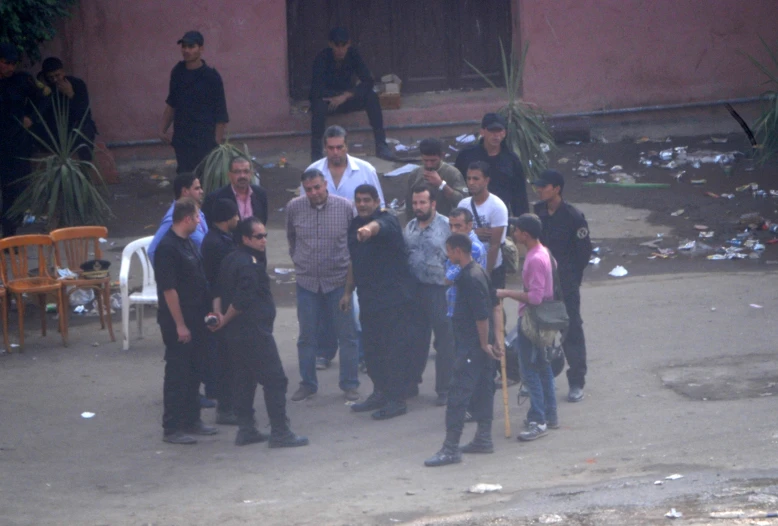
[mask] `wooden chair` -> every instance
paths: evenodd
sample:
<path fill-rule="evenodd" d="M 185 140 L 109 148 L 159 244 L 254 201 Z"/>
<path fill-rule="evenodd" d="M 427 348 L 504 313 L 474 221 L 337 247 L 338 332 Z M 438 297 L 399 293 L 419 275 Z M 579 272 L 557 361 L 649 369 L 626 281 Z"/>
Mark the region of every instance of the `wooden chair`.
<path fill-rule="evenodd" d="M 80 267 L 84 262 L 94 259 L 103 259 L 99 239 L 107 237 L 107 228 L 102 226 L 84 226 L 82 227 L 71 227 L 54 230 L 49 235 L 54 243 L 56 264 L 58 268 L 67 268 L 80 276 L 75 279 L 62 280 L 68 302 L 71 294 L 80 289 L 93 290 L 97 301 L 100 318 L 101 330 L 106 328 L 106 318 L 111 341 L 115 341 L 110 312 L 110 277 L 92 279 L 83 277 Z"/>
<path fill-rule="evenodd" d="M 62 285 L 60 281 L 51 276 L 47 256 L 51 254 L 53 242 L 49 236 L 37 234 L 16 236 L 0 239 L 0 273 L 8 293 L 15 295 L 19 315 L 20 351 L 24 348 L 24 315 L 25 307 L 23 294 L 38 295 L 41 314 L 41 325 L 42 335 L 46 336 L 46 296 L 50 293 L 56 297 L 56 303 L 59 314 L 59 329 L 65 346 L 67 346 L 67 327 L 66 323 L 67 307 Z M 30 260 L 33 256 L 37 257 L 38 268 L 34 276 L 30 271 Z"/>
<path fill-rule="evenodd" d="M 11 352 L 9 343 L 8 328 L 8 302 L 6 290 L 5 286 L 0 286 L 0 317 L 2 317 L 3 334 L 4 340 L 5 348 L 7 352 Z"/>

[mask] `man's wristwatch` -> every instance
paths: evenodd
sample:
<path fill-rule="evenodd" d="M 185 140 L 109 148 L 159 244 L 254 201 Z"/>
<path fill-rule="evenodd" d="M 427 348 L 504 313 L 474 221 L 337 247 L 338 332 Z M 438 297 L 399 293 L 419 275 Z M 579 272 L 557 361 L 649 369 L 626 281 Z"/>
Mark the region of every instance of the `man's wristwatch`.
<path fill-rule="evenodd" d="M 438 188 L 441 192 L 447 184 L 445 180 L 443 180 L 439 186 Z"/>

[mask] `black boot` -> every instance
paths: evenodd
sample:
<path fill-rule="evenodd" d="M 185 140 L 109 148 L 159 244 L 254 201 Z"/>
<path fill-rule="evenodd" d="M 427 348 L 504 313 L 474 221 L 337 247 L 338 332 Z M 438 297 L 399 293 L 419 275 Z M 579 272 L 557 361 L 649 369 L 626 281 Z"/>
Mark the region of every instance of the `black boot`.
<path fill-rule="evenodd" d="M 494 453 L 494 448 L 491 435 L 491 420 L 487 423 L 478 422 L 478 427 L 473 440 L 468 444 L 460 448 L 461 453 Z"/>
<path fill-rule="evenodd" d="M 441 449 L 433 456 L 425 460 L 424 464 L 428 467 L 436 467 L 451 464 L 460 463 L 462 459 L 460 450 L 459 449 L 459 441 L 460 433 L 450 431 L 446 433 L 446 438 Z"/>
<path fill-rule="evenodd" d="M 271 421 L 271 432 L 269 442 L 269 448 L 295 447 L 306 446 L 310 443 L 307 437 L 297 435 L 290 429 L 287 421 L 283 421 L 274 425 Z"/>
<path fill-rule="evenodd" d="M 388 402 L 381 408 L 371 414 L 371 417 L 376 420 L 384 420 L 389 419 L 406 414 L 407 412 L 407 406 L 405 400 L 398 401 L 392 400 Z"/>
<path fill-rule="evenodd" d="M 375 391 L 363 402 L 351 405 L 351 410 L 354 412 L 362 412 L 373 411 L 382 408 L 387 402 L 387 400 L 381 392 Z"/>
<path fill-rule="evenodd" d="M 236 435 L 235 442 L 235 446 L 242 446 L 251 444 L 264 442 L 268 440 L 269 436 L 260 432 L 255 427 L 240 427 Z"/>

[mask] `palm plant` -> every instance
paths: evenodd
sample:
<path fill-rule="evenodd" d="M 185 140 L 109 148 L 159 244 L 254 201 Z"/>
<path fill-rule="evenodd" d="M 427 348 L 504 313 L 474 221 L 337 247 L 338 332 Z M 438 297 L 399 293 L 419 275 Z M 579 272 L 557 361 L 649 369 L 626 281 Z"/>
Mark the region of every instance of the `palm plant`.
<path fill-rule="evenodd" d="M 35 216 L 47 216 L 49 228 L 101 224 L 114 215 L 99 189 L 105 187 L 101 174 L 93 163 L 75 158 L 78 150 L 95 146 L 80 131 L 89 112 L 86 112 L 77 127 L 69 127 L 69 100 L 60 101 L 60 97 L 52 97 L 53 117 L 52 130 L 37 108 L 34 108 L 48 141 L 31 129 L 26 130 L 41 146 L 46 155 L 40 158 L 29 159 L 33 164 L 34 170 L 18 182 L 26 186 L 7 213 L 12 217 L 20 218 L 27 212 Z"/>
<path fill-rule="evenodd" d="M 757 68 L 767 77 L 765 83 L 773 88 L 762 94 L 765 100 L 761 116 L 757 120 L 754 125 L 754 129 L 758 142 L 756 153 L 756 159 L 761 165 L 778 153 L 778 58 L 761 36 L 759 38 L 771 59 L 776 71 L 771 71 L 769 67 L 750 55 L 746 55 Z"/>
<path fill-rule="evenodd" d="M 243 150 L 231 143 L 226 139 L 224 143 L 220 144 L 209 153 L 198 165 L 195 169 L 195 174 L 197 175 L 206 194 L 224 186 L 230 182 L 228 177 L 230 160 L 237 156 L 243 156 L 253 162 L 246 144 L 243 145 Z"/>
<path fill-rule="evenodd" d="M 501 39 L 500 41 L 501 59 L 507 99 L 507 104 L 496 111 L 505 118 L 508 124 L 506 142 L 513 152 L 520 158 L 526 176 L 533 180 L 548 167 L 549 158 L 548 154 L 555 146 L 552 134 L 546 123 L 546 115 L 537 105 L 524 101 L 522 97 L 523 87 L 523 72 L 530 43 L 525 44 L 519 57 L 512 51 L 507 57 Z M 497 88 L 493 81 L 474 65 L 467 61 L 465 62 L 492 87 Z"/>

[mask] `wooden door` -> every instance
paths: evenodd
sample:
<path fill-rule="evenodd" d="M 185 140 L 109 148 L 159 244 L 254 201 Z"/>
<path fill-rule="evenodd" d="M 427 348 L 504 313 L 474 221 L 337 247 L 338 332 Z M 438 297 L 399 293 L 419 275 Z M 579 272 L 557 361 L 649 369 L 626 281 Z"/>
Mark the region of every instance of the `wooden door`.
<path fill-rule="evenodd" d="M 353 42 L 376 78 L 394 72 L 402 79 L 404 93 L 486 86 L 485 82 L 464 63 L 468 60 L 500 84 L 502 80 L 499 38 L 510 49 L 512 20 L 509 0 L 287 0 L 288 49 L 290 95 L 297 100 L 307 98 L 311 80 L 311 67 L 316 54 L 327 45 L 327 35 L 331 27 L 340 26 L 348 28 Z"/>

